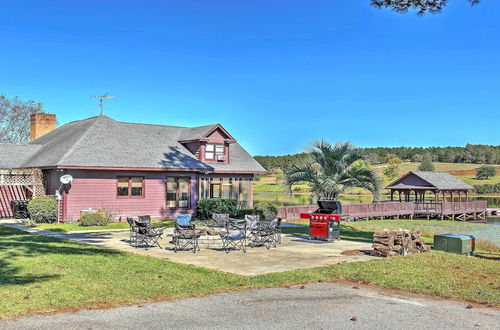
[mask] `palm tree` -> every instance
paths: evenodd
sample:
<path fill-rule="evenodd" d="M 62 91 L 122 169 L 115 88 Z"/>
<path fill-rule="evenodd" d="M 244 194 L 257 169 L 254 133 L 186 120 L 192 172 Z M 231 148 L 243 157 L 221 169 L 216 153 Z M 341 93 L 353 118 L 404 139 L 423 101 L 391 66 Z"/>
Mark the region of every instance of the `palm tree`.
<path fill-rule="evenodd" d="M 375 172 L 361 165 L 357 161 L 362 159 L 361 155 L 357 149 L 349 142 L 343 143 L 338 143 L 333 146 L 326 141 L 314 142 L 310 152 L 311 160 L 303 163 L 292 165 L 291 169 L 285 174 L 285 180 L 287 187 L 291 190 L 292 185 L 301 182 L 308 182 L 311 186 L 311 191 L 321 198 L 335 199 L 348 188 L 353 187 L 360 187 L 369 190 L 372 194 L 375 200 L 379 200 L 380 186 L 380 182 Z"/>

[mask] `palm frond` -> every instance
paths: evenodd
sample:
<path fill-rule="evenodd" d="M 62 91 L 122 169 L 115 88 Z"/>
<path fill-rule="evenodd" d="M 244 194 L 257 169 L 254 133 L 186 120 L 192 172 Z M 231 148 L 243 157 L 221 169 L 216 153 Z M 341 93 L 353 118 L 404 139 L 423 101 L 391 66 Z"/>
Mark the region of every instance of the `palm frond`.
<path fill-rule="evenodd" d="M 285 181 L 290 191 L 293 184 L 301 182 L 308 182 L 311 186 L 312 192 L 320 196 L 335 198 L 349 187 L 360 187 L 369 190 L 373 195 L 375 199 L 379 199 L 380 183 L 376 174 L 372 171 L 365 167 L 361 167 L 356 164 L 362 157 L 356 147 L 349 142 L 338 143 L 333 145 L 323 140 L 315 142 L 310 151 L 312 161 L 307 163 L 295 164 L 291 168 L 285 175 Z"/>

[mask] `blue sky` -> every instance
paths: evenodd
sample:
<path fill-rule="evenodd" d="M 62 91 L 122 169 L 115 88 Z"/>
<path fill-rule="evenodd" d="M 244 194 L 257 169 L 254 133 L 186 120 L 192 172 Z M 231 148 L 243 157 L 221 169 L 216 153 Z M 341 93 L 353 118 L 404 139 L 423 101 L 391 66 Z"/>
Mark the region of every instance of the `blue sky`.
<path fill-rule="evenodd" d="M 443 14 L 420 17 L 412 13 L 404 15 L 369 7 L 369 0 L 203 1 L 60 0 L 56 1 L 21 1 L 4 3 L 0 12 L 1 64 L 0 93 L 43 102 L 48 112 L 56 113 L 61 124 L 99 114 L 98 102 L 89 96 L 108 91 L 117 97 L 105 103 L 105 113 L 116 120 L 190 126 L 220 122 L 253 154 L 281 154 L 300 152 L 315 139 L 325 139 L 333 142 L 349 140 L 359 146 L 406 146 L 463 145 L 467 143 L 499 144 L 500 98 L 500 0 L 486 0 L 472 9 L 465 0 L 451 0 Z"/>

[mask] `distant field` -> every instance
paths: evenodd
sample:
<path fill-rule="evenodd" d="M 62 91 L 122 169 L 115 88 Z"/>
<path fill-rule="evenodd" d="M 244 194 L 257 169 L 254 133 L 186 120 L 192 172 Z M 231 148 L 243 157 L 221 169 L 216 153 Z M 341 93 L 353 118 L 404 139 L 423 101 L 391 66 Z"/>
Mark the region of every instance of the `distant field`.
<path fill-rule="evenodd" d="M 484 164 L 471 164 L 449 163 L 434 163 L 435 167 L 435 171 L 443 172 L 447 172 L 451 174 L 456 176 L 467 183 L 472 185 L 477 184 L 489 184 L 500 183 L 500 165 L 494 165 L 497 169 L 497 176 L 493 178 L 486 180 L 479 180 L 475 179 L 475 170 Z M 410 171 L 414 171 L 418 170 L 419 163 L 409 162 L 411 163 L 404 163 L 399 166 L 400 172 L 400 176 Z M 390 184 L 392 180 L 387 179 L 383 174 L 383 169 L 389 165 L 386 164 L 373 166 L 373 167 L 384 181 L 384 185 Z"/>
<path fill-rule="evenodd" d="M 487 180 L 479 180 L 475 179 L 475 170 L 484 164 L 472 164 L 450 163 L 434 163 L 436 169 L 434 171 L 447 172 L 458 177 L 458 178 L 471 185 L 488 184 L 493 184 L 500 183 L 500 165 L 494 165 L 497 169 L 497 175 L 494 177 Z M 276 177 L 272 175 L 261 176 L 259 181 L 254 181 L 254 192 L 281 192 L 285 191 L 284 186 L 278 183 Z M 400 176 L 410 171 L 418 170 L 419 163 L 409 162 L 408 163 L 404 163 L 399 166 L 400 172 Z M 388 166 L 387 164 L 374 165 L 373 168 L 383 181 L 383 186 L 389 185 L 392 181 L 383 175 L 383 169 Z M 366 194 L 364 190 L 355 188 L 349 190 L 349 193 L 354 194 Z M 307 185 L 300 185 L 296 187 L 296 191 L 307 191 L 308 189 Z"/>

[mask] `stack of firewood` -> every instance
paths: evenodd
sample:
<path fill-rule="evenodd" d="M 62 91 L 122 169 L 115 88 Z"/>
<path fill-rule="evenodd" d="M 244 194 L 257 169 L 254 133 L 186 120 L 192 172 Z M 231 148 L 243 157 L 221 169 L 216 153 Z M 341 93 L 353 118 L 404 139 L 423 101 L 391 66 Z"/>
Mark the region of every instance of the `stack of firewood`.
<path fill-rule="evenodd" d="M 373 246 L 372 255 L 375 256 L 384 257 L 420 253 L 430 251 L 430 248 L 422 239 L 419 232 L 406 230 L 385 230 L 387 229 L 374 233 L 373 238 Z"/>

